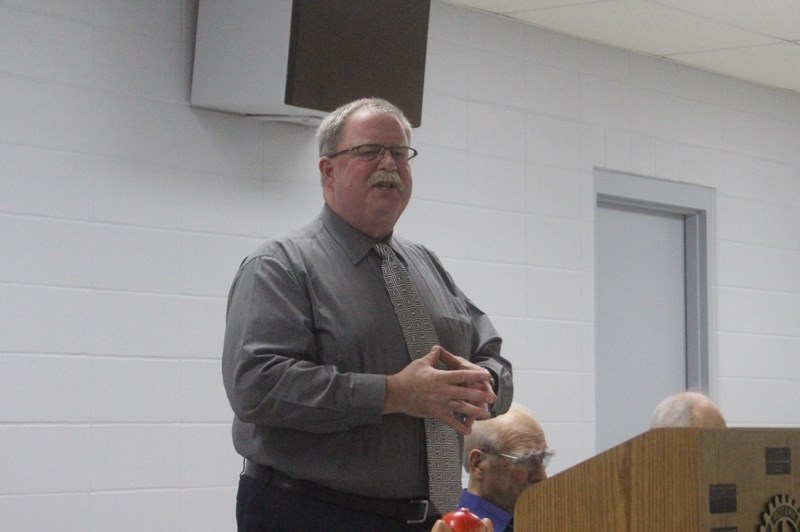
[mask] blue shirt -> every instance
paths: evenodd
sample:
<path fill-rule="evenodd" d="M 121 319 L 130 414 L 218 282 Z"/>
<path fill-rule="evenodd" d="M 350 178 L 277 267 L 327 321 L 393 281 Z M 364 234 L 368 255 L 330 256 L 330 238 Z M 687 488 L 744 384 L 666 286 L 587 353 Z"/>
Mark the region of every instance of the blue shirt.
<path fill-rule="evenodd" d="M 495 532 L 504 532 L 513 519 L 513 515 L 484 499 L 463 489 L 460 499 L 457 504 L 457 508 L 466 508 L 482 519 L 488 517 L 491 521 Z"/>

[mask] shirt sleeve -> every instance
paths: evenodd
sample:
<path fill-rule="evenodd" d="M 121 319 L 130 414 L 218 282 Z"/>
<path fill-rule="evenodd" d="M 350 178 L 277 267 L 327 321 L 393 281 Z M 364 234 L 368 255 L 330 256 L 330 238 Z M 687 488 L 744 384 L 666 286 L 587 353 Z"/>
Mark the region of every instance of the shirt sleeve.
<path fill-rule="evenodd" d="M 386 376 L 339 371 L 334 365 L 322 363 L 316 349 L 313 328 L 313 314 L 303 285 L 290 267 L 274 256 L 258 256 L 243 263 L 230 290 L 222 362 L 223 380 L 229 401 L 237 418 L 248 423 L 322 433 L 344 431 L 356 426 L 381 423 Z"/>
<path fill-rule="evenodd" d="M 494 388 L 497 398 L 491 409 L 492 416 L 501 415 L 507 411 L 513 401 L 513 386 L 512 363 L 500 355 L 502 340 L 488 316 L 467 296 L 460 290 L 435 253 L 426 251 L 442 278 L 453 294 L 464 302 L 471 323 L 472 335 L 470 353 L 455 353 L 490 371 L 495 382 Z"/>
<path fill-rule="evenodd" d="M 512 366 L 510 362 L 500 355 L 501 339 L 485 314 L 468 300 L 469 306 L 476 332 L 476 351 L 472 358 L 472 362 L 484 368 L 490 372 L 494 381 L 494 391 L 497 397 L 495 402 L 491 407 L 492 416 L 500 415 L 506 412 L 512 403 L 514 390 L 513 383 Z"/>

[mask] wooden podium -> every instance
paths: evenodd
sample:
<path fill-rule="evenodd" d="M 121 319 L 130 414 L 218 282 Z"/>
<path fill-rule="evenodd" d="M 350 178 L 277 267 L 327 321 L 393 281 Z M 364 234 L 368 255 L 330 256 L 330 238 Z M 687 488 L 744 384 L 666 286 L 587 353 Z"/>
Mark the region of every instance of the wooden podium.
<path fill-rule="evenodd" d="M 553 532 L 557 531 L 640 532 L 670 531 L 681 532 L 800 532 L 800 468 L 792 462 L 800 458 L 800 429 L 767 429 L 735 428 L 727 429 L 663 428 L 648 431 L 527 489 L 518 500 L 515 511 L 515 531 Z"/>

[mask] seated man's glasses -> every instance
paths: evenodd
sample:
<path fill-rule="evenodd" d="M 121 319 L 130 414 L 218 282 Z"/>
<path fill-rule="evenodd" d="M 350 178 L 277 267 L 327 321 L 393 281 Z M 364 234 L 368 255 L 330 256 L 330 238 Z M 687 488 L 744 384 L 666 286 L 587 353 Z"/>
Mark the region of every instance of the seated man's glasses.
<path fill-rule="evenodd" d="M 540 465 L 544 468 L 547 468 L 552 457 L 556 453 L 550 449 L 546 449 L 541 451 L 534 451 L 518 454 L 517 455 L 511 454 L 501 453 L 493 451 L 485 451 L 485 452 L 508 459 L 514 466 L 522 468 L 533 468 Z"/>
<path fill-rule="evenodd" d="M 376 144 L 363 144 L 336 152 L 327 156 L 329 158 L 334 158 L 340 155 L 348 153 L 360 160 L 367 162 L 373 162 L 379 160 L 383 157 L 385 151 L 389 151 L 393 160 L 397 163 L 406 163 L 419 154 L 416 149 L 406 146 L 384 146 Z"/>

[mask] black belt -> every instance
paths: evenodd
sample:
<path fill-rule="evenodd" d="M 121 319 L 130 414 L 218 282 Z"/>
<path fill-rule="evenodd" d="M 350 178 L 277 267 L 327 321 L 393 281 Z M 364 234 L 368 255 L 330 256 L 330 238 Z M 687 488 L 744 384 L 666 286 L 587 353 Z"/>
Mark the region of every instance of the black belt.
<path fill-rule="evenodd" d="M 361 496 L 337 491 L 312 482 L 293 478 L 274 468 L 255 463 L 246 459 L 244 464 L 243 475 L 256 479 L 266 485 L 290 492 L 305 495 L 321 501 L 331 503 L 353 511 L 378 515 L 409 523 L 424 523 L 429 517 L 429 511 L 434 509 L 427 499 L 412 500 L 408 499 L 384 499 Z"/>

